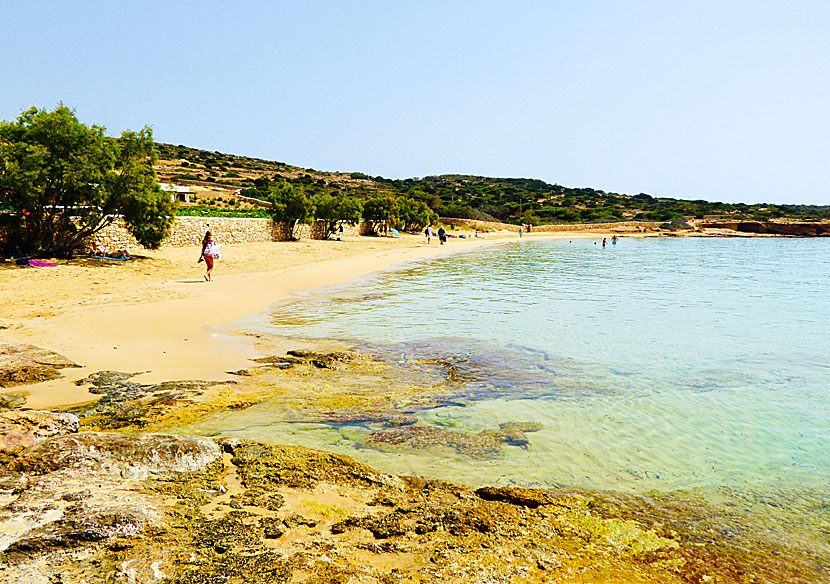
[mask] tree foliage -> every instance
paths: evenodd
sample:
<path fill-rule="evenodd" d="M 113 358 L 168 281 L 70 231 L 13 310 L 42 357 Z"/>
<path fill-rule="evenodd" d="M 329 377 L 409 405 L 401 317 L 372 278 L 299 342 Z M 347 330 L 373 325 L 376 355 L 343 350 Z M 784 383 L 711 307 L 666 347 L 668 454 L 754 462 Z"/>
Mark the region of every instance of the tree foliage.
<path fill-rule="evenodd" d="M 161 191 L 155 180 L 153 165 L 156 160 L 151 130 L 147 127 L 138 132 L 124 132 L 119 140 L 105 137 L 103 127 L 83 125 L 69 108 L 61 105 L 51 112 L 34 108 L 24 111 L 15 122 L 0 122 L 0 207 L 7 210 L 3 217 L 10 231 L 7 244 L 24 253 L 67 253 L 83 245 L 84 240 L 112 222 L 117 214 L 122 215 L 128 230 L 144 246 L 155 249 L 168 234 L 172 221 L 173 203 L 169 195 Z"/>
<path fill-rule="evenodd" d="M 316 196 L 314 200 L 315 212 L 315 218 L 326 222 L 326 227 L 325 238 L 328 238 L 335 233 L 341 224 L 349 224 L 354 225 L 360 221 L 363 210 L 363 206 L 360 201 L 353 197 L 340 193 L 323 193 Z"/>
<path fill-rule="evenodd" d="M 438 222 L 438 216 L 425 202 L 412 198 L 402 197 L 397 199 L 396 204 L 397 226 L 406 231 L 419 231 L 428 225 L 431 225 Z"/>
<path fill-rule="evenodd" d="M 280 181 L 270 186 L 270 189 L 267 194 L 267 198 L 272 204 L 270 211 L 273 220 L 288 224 L 293 238 L 298 224 L 312 222 L 314 207 L 311 200 L 306 194 L 303 188 L 285 181 Z"/>
<path fill-rule="evenodd" d="M 369 223 L 369 228 L 372 233 L 378 233 L 380 226 L 394 226 L 396 222 L 397 207 L 395 198 L 391 196 L 380 196 L 368 198 L 364 203 L 363 208 L 363 220 Z"/>

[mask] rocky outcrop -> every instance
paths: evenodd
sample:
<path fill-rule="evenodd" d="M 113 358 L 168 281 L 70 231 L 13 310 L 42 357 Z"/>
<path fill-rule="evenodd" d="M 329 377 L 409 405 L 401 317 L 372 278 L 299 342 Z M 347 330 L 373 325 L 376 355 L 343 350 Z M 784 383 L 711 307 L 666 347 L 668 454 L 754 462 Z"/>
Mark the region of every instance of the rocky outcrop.
<path fill-rule="evenodd" d="M 17 345 L 0 345 L 0 388 L 50 380 L 59 377 L 61 369 L 69 367 L 80 367 L 60 354 L 26 344 Z"/>
<path fill-rule="evenodd" d="M 707 220 L 696 225 L 701 228 L 727 229 L 741 233 L 780 235 L 812 237 L 830 236 L 830 222 L 753 221 L 719 221 Z"/>
<path fill-rule="evenodd" d="M 148 528 L 160 529 L 164 527 L 166 510 L 163 503 L 143 484 L 146 479 L 203 471 L 221 456 L 219 447 L 207 438 L 153 434 L 130 436 L 119 434 L 81 433 L 54 437 L 24 449 L 7 458 L 0 474 L 0 551 L 7 555 L 22 554 L 18 567 L 27 565 L 26 561 L 61 550 L 102 542 L 108 545 L 119 539 L 142 537 Z M 22 572 L 33 572 L 28 567 Z"/>
<path fill-rule="evenodd" d="M 285 583 L 292 582 L 526 582 L 577 581 L 661 583 L 820 581 L 822 569 L 800 561 L 775 544 L 746 549 L 723 538 L 705 523 L 712 514 L 704 509 L 686 519 L 659 499 L 629 499 L 591 493 L 488 486 L 474 491 L 441 481 L 388 475 L 346 457 L 298 447 L 272 446 L 227 438 L 218 446 L 206 439 L 180 436 L 87 433 L 53 438 L 16 454 L 0 466 L 0 582 L 30 583 L 69 582 L 168 582 L 180 584 L 231 582 Z M 138 466 L 148 472 L 130 472 Z"/>
<path fill-rule="evenodd" d="M 73 414 L 61 412 L 35 411 L 6 411 L 0 413 L 0 452 L 11 451 L 27 447 L 43 441 L 51 437 L 77 432 L 79 428 L 79 418 Z"/>
<path fill-rule="evenodd" d="M 90 471 L 122 476 L 129 479 L 140 480 L 155 475 L 190 472 L 203 468 L 220 456 L 220 449 L 213 441 L 202 437 L 155 434 L 130 435 L 114 433 L 84 432 L 72 435 L 58 436 L 36 444 L 22 452 L 10 466 L 13 470 L 44 474 L 70 468 L 82 468 Z"/>

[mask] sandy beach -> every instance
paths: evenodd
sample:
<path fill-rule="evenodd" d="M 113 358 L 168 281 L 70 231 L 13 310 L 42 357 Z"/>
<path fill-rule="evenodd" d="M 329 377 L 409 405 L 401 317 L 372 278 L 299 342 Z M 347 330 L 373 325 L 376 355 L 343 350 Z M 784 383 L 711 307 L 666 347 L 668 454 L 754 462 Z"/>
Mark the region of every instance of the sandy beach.
<path fill-rule="evenodd" d="M 136 379 L 146 383 L 177 379 L 230 379 L 226 372 L 250 365 L 249 359 L 257 354 L 253 342 L 212 333 L 207 328 L 262 310 L 292 294 L 339 283 L 401 263 L 516 239 L 515 234 L 494 234 L 484 239 L 452 239 L 442 247 L 435 239 L 428 246 L 423 237 L 405 236 L 400 239 L 361 237 L 339 242 L 308 240 L 223 246 L 223 258 L 217 262 L 212 283 L 203 281 L 204 264 L 197 263 L 199 249 L 175 248 L 136 252 L 134 261 L 108 261 L 83 258 L 65 262 L 54 268 L 21 268 L 7 264 L 0 266 L 0 285 L 3 291 L 0 311 L 0 344 L 28 343 L 60 353 L 82 367 L 65 370 L 59 379 L 14 389 L 27 394 L 27 407 L 50 408 L 97 399 L 73 383 L 98 370 L 147 371 Z"/>
<path fill-rule="evenodd" d="M 0 263 L 0 344 L 30 344 L 56 352 L 81 366 L 64 370 L 60 379 L 6 390 L 27 393 L 27 407 L 45 409 L 87 402 L 98 398 L 75 385 L 75 381 L 101 369 L 144 373 L 135 380 L 148 383 L 179 379 L 233 379 L 227 372 L 246 367 L 257 353 L 253 340 L 216 334 L 208 328 L 257 312 L 296 293 L 341 283 L 397 264 L 517 240 L 516 232 L 489 232 L 479 239 L 466 232 L 466 238 L 451 237 L 446 245 L 440 245 L 435 237 L 429 245 L 423 237 L 405 234 L 400 238 L 355 237 L 340 241 L 303 240 L 295 242 L 269 242 L 222 246 L 223 256 L 215 268 L 213 282 L 204 282 L 204 263 L 197 263 L 199 248 L 163 247 L 158 250 L 136 250 L 132 261 L 108 261 L 83 257 L 61 262 L 54 268 L 22 268 L 9 263 Z M 566 239 L 611 237 L 611 232 L 524 233 L 525 238 L 553 238 Z M 716 233 L 682 232 L 682 236 L 721 235 Z M 625 237 L 661 236 L 655 233 L 629 233 Z"/>

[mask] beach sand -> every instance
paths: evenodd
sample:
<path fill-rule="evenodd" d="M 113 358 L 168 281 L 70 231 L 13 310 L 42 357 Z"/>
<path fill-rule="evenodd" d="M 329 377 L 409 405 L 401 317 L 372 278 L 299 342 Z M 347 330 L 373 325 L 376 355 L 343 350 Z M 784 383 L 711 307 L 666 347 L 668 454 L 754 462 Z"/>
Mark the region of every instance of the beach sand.
<path fill-rule="evenodd" d="M 404 235 L 401 239 L 360 237 L 339 241 L 270 242 L 222 246 L 223 258 L 216 263 L 213 282 L 204 282 L 204 263 L 197 263 L 199 248 L 164 248 L 154 251 L 141 250 L 133 261 L 110 261 L 81 258 L 64 263 L 54 268 L 24 268 L 0 263 L 0 344 L 26 343 L 60 353 L 82 367 L 64 370 L 60 379 L 6 390 L 27 393 L 29 408 L 46 409 L 98 399 L 73 383 L 99 370 L 146 371 L 135 380 L 148 383 L 181 379 L 233 379 L 227 372 L 251 365 L 249 359 L 257 355 L 253 340 L 213 333 L 208 328 L 260 311 L 292 294 L 342 282 L 404 262 L 472 249 L 476 247 L 516 239 L 515 233 L 494 233 L 483 239 L 452 239 L 442 247 L 435 238 L 429 246 L 423 237 Z"/>

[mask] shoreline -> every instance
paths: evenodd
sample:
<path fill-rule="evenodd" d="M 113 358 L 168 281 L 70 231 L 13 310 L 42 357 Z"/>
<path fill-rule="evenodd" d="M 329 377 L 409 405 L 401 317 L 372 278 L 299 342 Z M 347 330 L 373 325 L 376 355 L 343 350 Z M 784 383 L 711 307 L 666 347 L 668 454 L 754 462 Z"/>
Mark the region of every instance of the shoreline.
<path fill-rule="evenodd" d="M 112 370 L 141 373 L 135 379 L 143 383 L 190 379 L 233 380 L 228 372 L 250 366 L 250 359 L 258 355 L 254 340 L 211 330 L 244 316 L 259 313 L 299 292 L 307 292 L 347 282 L 400 264 L 523 240 L 513 232 L 491 232 L 480 238 L 451 238 L 446 246 L 425 242 L 422 236 L 404 234 L 401 239 L 358 237 L 339 242 L 310 240 L 224 246 L 225 259 L 218 261 L 214 281 L 207 283 L 202 280 L 203 265 L 192 261 L 198 252 L 191 248 L 166 248 L 144 252 L 131 262 L 106 262 L 80 258 L 53 268 L 22 269 L 0 265 L 0 283 L 6 291 L 0 309 L 0 344 L 31 344 L 60 354 L 81 366 L 64 370 L 56 380 L 0 389 L 0 393 L 25 393 L 29 409 L 48 409 L 76 405 L 100 398 L 74 384 L 95 371 Z M 611 231 L 529 232 L 523 239 L 590 239 L 613 235 Z M 667 237 L 666 233 L 635 233 L 617 234 L 626 238 Z M 672 237 L 719 237 L 720 233 L 680 232 Z"/>
<path fill-rule="evenodd" d="M 284 397 L 286 409 L 307 420 L 315 407 L 320 417 L 335 420 L 358 393 L 365 402 L 372 396 L 351 390 L 348 375 L 377 375 L 377 364 L 358 359 L 320 370 L 307 355 L 292 378 L 282 367 L 264 368 L 249 360 L 269 350 L 256 336 L 215 332 L 236 318 L 259 313 L 301 291 L 311 294 L 403 264 L 521 241 L 516 235 L 491 236 L 472 245 L 430 245 L 412 235 L 401 240 L 361 239 L 348 247 L 329 242 L 228 246 L 211 285 L 198 281 L 204 265 L 193 263 L 193 249 L 160 251 L 147 260 L 102 266 L 65 265 L 54 269 L 0 270 L 0 283 L 22 286 L 17 294 L 29 293 L 29 304 L 0 305 L 0 343 L 27 342 L 62 354 L 85 367 L 63 370 L 59 380 L 4 389 L 2 393 L 29 393 L 24 409 L 50 409 L 100 398 L 72 383 L 95 371 L 149 371 L 129 378 L 139 384 L 174 381 L 165 388 L 145 387 L 137 395 L 116 376 L 96 387 L 115 400 L 84 406 L 96 410 L 64 438 L 30 450 L 34 466 L 48 449 L 74 448 L 77 441 L 90 446 L 90 457 L 106 457 L 111 446 L 126 467 L 108 484 L 81 465 L 54 495 L 33 489 L 20 500 L 33 507 L 48 499 L 67 506 L 79 497 L 75 491 L 97 482 L 104 495 L 113 488 L 151 499 L 147 485 L 130 482 L 145 462 L 141 444 L 222 452 L 213 462 L 168 493 L 178 497 L 176 513 L 189 503 L 189 523 L 173 526 L 185 532 L 218 532 L 217 541 L 189 549 L 187 537 L 151 534 L 114 555 L 149 574 L 152 560 L 170 570 L 188 570 L 187 564 L 158 556 L 157 550 L 183 545 L 181 555 L 207 554 L 200 566 L 220 571 L 229 550 L 249 553 L 251 544 L 289 555 L 301 547 L 311 563 L 328 558 L 332 548 L 370 554 L 387 569 L 422 571 L 432 556 L 435 537 L 449 537 L 454 549 L 469 533 L 470 548 L 452 557 L 472 562 L 472 572 L 492 568 L 492 550 L 513 550 L 515 539 L 504 535 L 519 526 L 533 539 L 552 533 L 561 540 L 527 565 L 542 582 L 561 568 L 596 566 L 598 558 L 610 562 L 599 575 L 616 574 L 622 565 L 642 582 L 719 581 L 733 570 L 778 574 L 763 558 L 783 555 L 791 564 L 788 575 L 823 569 L 822 559 L 784 541 L 770 540 L 766 531 L 733 507 L 722 523 L 720 506 L 690 491 L 687 497 L 650 495 L 557 485 L 539 490 L 486 480 L 472 485 L 451 479 L 440 496 L 428 478 L 412 478 L 395 470 L 380 482 L 374 478 L 359 488 L 334 477 L 379 477 L 391 469 L 370 461 L 356 476 L 352 469 L 368 462 L 305 442 L 294 447 L 256 437 L 204 437 L 200 431 L 160 435 L 207 414 L 240 410 L 264 400 L 268 392 Z M 377 384 L 377 402 L 362 405 L 377 421 L 389 417 L 392 436 L 408 421 L 388 408 L 387 400 L 437 397 L 403 380 L 392 394 Z M 514 448 L 533 427 L 533 422 L 520 422 L 486 429 L 461 445 L 473 455 L 499 441 Z M 435 516 L 430 505 L 445 507 L 448 501 L 476 520 L 469 529 L 456 521 L 430 532 L 429 538 L 412 536 L 411 517 L 428 526 Z M 320 485 L 264 474 L 262 469 L 282 467 L 299 477 L 327 476 Z M 531 234 L 527 239 L 598 239 L 607 234 Z M 438 428 L 433 434 L 415 433 L 414 437 L 461 440 L 465 434 Z M 276 251 L 284 255 L 277 269 L 259 269 Z M 256 369 L 256 376 L 244 378 L 224 373 L 239 368 Z M 412 378 L 431 387 L 438 381 L 417 370 Z M 238 541 L 222 530 L 229 525 L 247 535 Z M 85 520 L 94 521 L 97 511 L 91 506 L 81 508 Z M 482 513 L 495 519 L 484 528 L 477 518 Z M 51 293 L 57 297 L 54 306 L 40 307 Z M 105 286 L 94 287 L 101 274 L 109 274 Z M 747 533 L 739 540 L 723 535 L 732 531 Z M 64 303 L 60 293 L 75 294 L 73 302 Z M 323 541 L 326 546 L 309 553 L 310 545 Z M 342 530 L 354 530 L 354 536 L 339 537 Z M 423 558 L 413 567 L 404 559 Z M 201 387 L 175 382 L 191 379 Z M 555 530 L 549 533 L 550 519 L 556 517 Z"/>
<path fill-rule="evenodd" d="M 79 304 L 53 307 L 54 312 L 43 314 L 9 303 L 0 313 L 0 344 L 30 344 L 59 353 L 81 366 L 64 370 L 60 378 L 39 383 L 2 389 L 2 393 L 25 393 L 29 409 L 63 408 L 99 398 L 76 386 L 74 382 L 100 370 L 143 371 L 135 380 L 145 383 L 189 379 L 233 380 L 228 371 L 250 366 L 250 359 L 259 355 L 252 340 L 210 330 L 243 316 L 263 312 L 271 305 L 297 294 L 345 282 L 407 262 L 452 254 L 512 240 L 509 236 L 477 240 L 465 239 L 462 245 L 440 246 L 435 242 L 428 246 L 421 238 L 410 236 L 400 240 L 361 238 L 347 248 L 336 249 L 341 242 L 305 242 L 299 258 L 291 258 L 284 267 L 268 270 L 255 269 L 265 256 L 282 251 L 293 243 L 225 246 L 225 256 L 233 259 L 218 261 L 212 283 L 202 282 L 203 263 L 194 268 L 180 262 L 196 254 L 192 249 L 175 248 L 153 252 L 150 260 L 173 262 L 160 275 L 129 290 L 117 289 L 122 286 L 129 287 L 139 274 L 131 274 L 110 284 L 116 290 L 99 292 L 100 303 L 84 297 Z M 119 269 L 123 266 L 78 268 L 86 273 L 73 275 L 63 282 L 40 269 L 34 274 L 48 280 L 36 289 L 22 291 L 29 269 L 0 273 L 0 281 L 8 279 L 10 286 L 25 294 L 30 305 L 46 304 L 53 289 L 60 285 L 87 294 L 91 279 L 94 283 L 99 271 Z M 122 292 L 127 302 L 106 302 Z M 177 265 L 186 278 L 174 278 Z"/>

